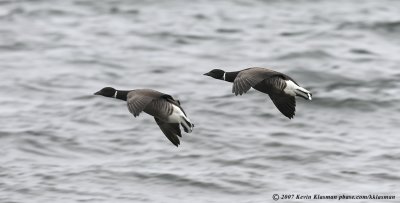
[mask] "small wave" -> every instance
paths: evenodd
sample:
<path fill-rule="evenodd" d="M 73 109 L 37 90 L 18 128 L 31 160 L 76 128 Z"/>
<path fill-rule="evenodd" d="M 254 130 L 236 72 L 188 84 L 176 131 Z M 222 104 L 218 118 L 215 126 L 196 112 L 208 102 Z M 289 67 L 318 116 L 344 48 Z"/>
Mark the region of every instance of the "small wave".
<path fill-rule="evenodd" d="M 346 174 L 353 175 L 357 175 L 360 173 L 356 171 L 352 171 L 344 170 L 346 171 L 342 171 L 339 173 Z"/>
<path fill-rule="evenodd" d="M 375 53 L 370 51 L 366 49 L 351 49 L 350 52 L 352 53 L 366 55 L 376 55 Z"/>
<path fill-rule="evenodd" d="M 396 155 L 397 154 L 385 154 L 383 155 L 375 157 L 378 159 L 376 160 L 389 160 L 396 161 L 400 160 L 400 154 Z"/>
<path fill-rule="evenodd" d="M 324 89 L 328 92 L 331 91 L 338 89 L 354 88 L 361 87 L 364 83 L 362 81 L 354 80 L 344 80 L 346 81 L 342 81 L 334 82 L 328 85 L 326 85 Z"/>
<path fill-rule="evenodd" d="M 152 73 L 157 74 L 162 74 L 170 72 L 175 72 L 177 68 L 173 66 L 157 66 L 153 68 L 148 72 Z"/>
<path fill-rule="evenodd" d="M 123 14 L 138 15 L 140 14 L 140 10 L 136 9 L 128 9 L 112 6 L 114 7 L 109 8 L 109 13 L 114 14 Z"/>
<path fill-rule="evenodd" d="M 400 180 L 400 176 L 390 174 L 386 173 L 373 173 L 369 174 L 370 176 L 381 179 L 393 181 L 398 181 Z"/>
<path fill-rule="evenodd" d="M 276 133 L 271 133 L 270 136 L 275 137 L 284 137 L 291 136 L 291 134 L 290 133 L 282 132 L 274 132 Z"/>
<path fill-rule="evenodd" d="M 181 185 L 179 184 L 186 185 L 190 185 L 202 188 L 206 188 L 220 190 L 224 190 L 225 188 L 219 185 L 212 181 L 204 181 L 196 180 L 192 178 L 188 178 L 187 176 L 183 176 L 175 174 L 165 173 L 151 173 L 153 174 L 149 174 L 147 177 L 160 179 L 163 180 L 172 181 L 176 184 Z"/>
<path fill-rule="evenodd" d="M 277 57 L 276 59 L 281 60 L 293 59 L 306 58 L 318 59 L 325 58 L 334 58 L 334 56 L 325 51 L 319 50 L 312 50 L 310 51 L 294 52 L 282 55 Z"/>
<path fill-rule="evenodd" d="M 306 31 L 300 31 L 296 32 L 281 32 L 280 35 L 286 37 L 291 37 L 307 34 L 308 32 Z"/>
<path fill-rule="evenodd" d="M 339 76 L 335 78 L 333 76 L 332 80 L 328 80 L 330 83 L 324 85 L 320 85 L 324 88 L 324 91 L 331 91 L 339 89 L 357 89 L 361 87 L 375 90 L 380 91 L 383 89 L 397 89 L 400 84 L 397 78 L 398 76 L 394 75 L 396 76 L 389 77 L 379 78 L 371 80 L 363 80 L 352 78 L 346 78 L 342 76 Z"/>
<path fill-rule="evenodd" d="M 15 133 L 8 131 L 2 131 L 4 130 L 0 131 L 0 138 L 3 138 L 11 136 L 15 134 Z"/>
<path fill-rule="evenodd" d="M 195 17 L 193 18 L 200 20 L 205 20 L 209 18 L 205 15 L 203 14 L 196 14 L 192 16 Z"/>
<path fill-rule="evenodd" d="M 239 29 L 229 28 L 231 29 L 227 28 L 219 28 L 215 30 L 217 31 L 215 32 L 222 33 L 238 33 L 243 31 Z"/>
<path fill-rule="evenodd" d="M 212 37 L 203 35 L 193 34 L 179 34 L 167 31 L 162 31 L 164 32 L 160 32 L 149 35 L 152 36 L 159 38 L 170 38 L 174 39 L 193 40 L 207 40 L 212 39 Z"/>
<path fill-rule="evenodd" d="M 29 50 L 33 47 L 31 47 L 27 44 L 22 42 L 14 42 L 12 43 L 0 45 L 0 51 L 8 52 L 13 51 Z"/>
<path fill-rule="evenodd" d="M 341 151 L 327 150 L 317 150 L 312 153 L 314 153 L 324 157 L 333 156 L 344 156 L 345 154 L 345 153 Z"/>
<path fill-rule="evenodd" d="M 231 185 L 231 188 L 241 188 L 239 189 L 234 189 L 236 190 L 230 189 L 233 191 L 230 193 L 241 194 L 259 194 L 259 191 L 257 191 L 261 188 L 266 188 L 265 183 L 263 183 L 260 181 L 254 180 L 250 181 L 244 180 L 239 180 L 234 178 L 230 178 L 228 179 L 221 179 L 225 182 L 230 185 Z M 243 187 L 248 188 L 252 188 L 246 191 L 245 191 L 242 189 Z M 264 169 L 266 168 L 264 167 L 263 167 Z"/>
<path fill-rule="evenodd" d="M 269 159 L 282 161 L 286 161 L 301 162 L 303 161 L 303 158 L 300 156 L 296 154 L 291 154 L 293 155 L 279 155 L 269 156 Z"/>
<path fill-rule="evenodd" d="M 110 197 L 110 195 L 106 193 L 100 192 L 96 192 L 88 191 L 87 189 L 83 188 L 74 188 L 68 189 L 53 187 L 48 187 L 47 190 L 51 192 L 54 192 L 62 194 L 73 194 L 83 196 L 97 197 L 92 199 L 100 200 L 102 199 L 98 197 L 106 198 Z"/>
<path fill-rule="evenodd" d="M 396 21 L 392 22 L 382 22 L 374 23 L 372 26 L 372 28 L 376 29 L 380 29 L 390 32 L 400 32 L 400 21 Z"/>
<path fill-rule="evenodd" d="M 400 101 L 394 100 L 385 101 L 371 100 L 356 98 L 339 99 L 330 97 L 326 97 L 324 98 L 318 98 L 314 100 L 313 104 L 316 105 L 322 106 L 325 108 L 343 109 L 367 111 L 371 112 L 383 107 L 388 108 L 386 107 L 396 106 L 394 105 Z"/>
<path fill-rule="evenodd" d="M 392 22 L 376 22 L 372 23 L 358 22 L 345 22 L 338 25 L 337 29 L 339 30 L 352 29 L 356 29 L 369 30 L 374 32 L 393 33 L 400 33 L 400 21 L 394 21 Z"/>
<path fill-rule="evenodd" d="M 75 65 L 98 65 L 108 69 L 125 70 L 129 69 L 128 68 L 127 66 L 123 65 L 121 64 L 123 63 L 119 63 L 108 61 L 106 61 L 98 59 L 78 59 L 80 58 L 72 60 L 68 60 L 65 62 Z M 111 74 L 117 75 L 118 72 L 116 71 Z"/>
<path fill-rule="evenodd" d="M 46 17 L 53 16 L 51 17 L 58 16 L 68 16 L 73 15 L 78 16 L 83 15 L 79 13 L 72 9 L 62 9 L 50 8 L 30 9 L 26 9 L 22 7 L 15 7 L 8 12 L 7 16 L 14 16 L 19 15 L 17 16 L 24 15 L 30 17 Z"/>
<path fill-rule="evenodd" d="M 276 115 L 272 113 L 262 112 L 261 113 L 258 109 L 258 107 L 254 113 L 256 117 L 257 116 L 263 118 L 274 118 Z"/>
<path fill-rule="evenodd" d="M 40 140 L 29 138 L 25 138 L 20 141 L 19 148 L 22 151 L 33 155 L 37 155 L 43 157 L 50 157 L 65 158 L 65 157 L 55 151 L 51 150 L 51 147 L 44 143 L 44 140 Z M 41 133 L 42 132 L 35 132 L 36 135 L 34 136 L 42 136 Z"/>
<path fill-rule="evenodd" d="M 26 13 L 30 16 L 65 16 L 73 14 L 77 14 L 77 13 L 66 10 L 54 9 L 41 9 L 37 10 L 33 10 Z"/>
<path fill-rule="evenodd" d="M 211 179 L 209 181 L 203 180 L 198 180 L 197 178 L 189 177 L 185 175 L 176 174 L 159 172 L 149 172 L 145 171 L 141 172 L 140 171 L 132 172 L 122 172 L 108 171 L 109 170 L 101 172 L 109 175 L 103 176 L 109 178 L 113 178 L 118 177 L 122 178 L 127 177 L 134 177 L 148 181 L 153 181 L 158 183 L 163 182 L 168 182 L 168 184 L 173 185 L 177 187 L 186 186 L 186 187 L 191 186 L 203 189 L 207 189 L 211 190 L 224 192 L 229 193 L 232 191 L 230 187 L 224 186 Z M 90 171 L 93 172 L 95 171 Z"/>

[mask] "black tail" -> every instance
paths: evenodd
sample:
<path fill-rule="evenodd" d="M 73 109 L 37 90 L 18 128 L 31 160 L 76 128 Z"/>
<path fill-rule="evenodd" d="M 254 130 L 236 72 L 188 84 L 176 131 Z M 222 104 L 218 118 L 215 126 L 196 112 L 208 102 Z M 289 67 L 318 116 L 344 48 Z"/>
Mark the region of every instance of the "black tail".
<path fill-rule="evenodd" d="M 193 124 L 187 120 L 185 119 L 187 118 L 182 117 L 184 122 L 184 124 L 182 121 L 181 125 L 186 133 L 190 133 L 191 132 L 193 127 L 194 127 L 194 124 Z"/>

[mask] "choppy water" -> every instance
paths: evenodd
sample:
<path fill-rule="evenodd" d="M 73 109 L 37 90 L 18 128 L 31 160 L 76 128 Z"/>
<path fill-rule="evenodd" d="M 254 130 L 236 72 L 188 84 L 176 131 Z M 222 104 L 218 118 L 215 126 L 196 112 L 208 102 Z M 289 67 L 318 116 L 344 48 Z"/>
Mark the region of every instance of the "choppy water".
<path fill-rule="evenodd" d="M 0 156 L 0 202 L 226 202 L 271 202 L 272 194 L 377 194 L 400 195 L 400 136 L 399 132 L 400 94 L 400 2 L 387 0 L 371 1 L 243 1 L 149 1 L 108 0 L 24 1 L 0 1 L 0 61 L 1 69 L 0 92 Z M 310 102 L 298 99 L 296 119 L 288 120 L 279 113 L 267 96 L 253 91 L 239 98 L 231 94 L 231 84 L 209 78 L 201 75 L 216 67 L 231 71 L 246 68 L 251 66 L 270 67 L 290 75 L 302 85 L 313 92 L 314 100 Z M 155 124 L 153 118 L 144 114 L 134 119 L 123 102 L 91 95 L 104 86 L 113 86 L 120 89 L 151 88 L 168 93 L 181 100 L 183 106 L 196 125 L 194 132 L 183 137 L 179 148 L 174 147 L 164 136 Z M 379 202 L 371 200 L 354 200 L 350 202 Z"/>

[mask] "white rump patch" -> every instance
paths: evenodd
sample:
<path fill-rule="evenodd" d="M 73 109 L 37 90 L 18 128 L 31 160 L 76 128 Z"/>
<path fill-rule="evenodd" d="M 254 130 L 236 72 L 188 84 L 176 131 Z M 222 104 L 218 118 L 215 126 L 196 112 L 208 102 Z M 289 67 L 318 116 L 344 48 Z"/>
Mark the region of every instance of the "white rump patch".
<path fill-rule="evenodd" d="M 284 90 L 285 93 L 292 96 L 296 96 L 296 94 L 295 90 L 301 87 L 299 87 L 299 86 L 294 83 L 294 82 L 290 80 L 286 80 L 285 83 L 286 81 L 286 86 Z"/>
<path fill-rule="evenodd" d="M 300 95 L 305 97 L 309 99 L 307 100 L 312 100 L 310 91 L 309 91 L 304 88 L 297 85 L 292 81 L 290 80 L 286 80 L 286 88 L 284 90 L 285 93 L 292 96 Z"/>
<path fill-rule="evenodd" d="M 191 132 L 193 128 L 192 124 L 189 118 L 187 118 L 185 114 L 183 112 L 178 106 L 174 105 L 173 106 L 173 110 L 172 114 L 168 117 L 168 122 L 171 123 L 180 123 L 180 124 L 185 126 L 187 130 L 188 129 L 190 133 Z"/>

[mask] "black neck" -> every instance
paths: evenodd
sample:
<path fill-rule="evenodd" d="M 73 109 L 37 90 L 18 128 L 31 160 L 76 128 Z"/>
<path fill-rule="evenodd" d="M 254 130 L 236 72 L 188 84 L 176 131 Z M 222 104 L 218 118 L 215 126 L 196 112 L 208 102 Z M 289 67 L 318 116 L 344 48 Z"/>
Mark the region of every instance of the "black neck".
<path fill-rule="evenodd" d="M 122 100 L 126 101 L 127 99 L 127 95 L 129 92 L 130 91 L 117 90 L 116 98 Z"/>
<path fill-rule="evenodd" d="M 225 75 L 225 81 L 232 82 L 233 82 L 239 73 L 241 71 L 238 71 L 234 72 L 226 72 Z"/>

